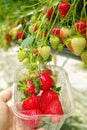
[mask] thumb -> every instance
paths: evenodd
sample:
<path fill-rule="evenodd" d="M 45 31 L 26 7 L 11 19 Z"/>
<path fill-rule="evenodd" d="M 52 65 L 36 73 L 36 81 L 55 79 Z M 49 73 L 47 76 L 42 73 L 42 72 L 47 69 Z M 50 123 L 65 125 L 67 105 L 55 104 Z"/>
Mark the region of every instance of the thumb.
<path fill-rule="evenodd" d="M 3 130 L 8 128 L 10 124 L 10 109 L 6 103 L 2 102 L 0 102 L 0 130 Z"/>
<path fill-rule="evenodd" d="M 8 99 L 10 99 L 12 95 L 12 91 L 11 88 L 9 88 L 5 90 L 0 93 L 0 130 L 4 130 L 8 128 L 10 124 L 10 112 L 11 114 L 9 106 L 5 103 L 8 101 L 10 100 Z"/>

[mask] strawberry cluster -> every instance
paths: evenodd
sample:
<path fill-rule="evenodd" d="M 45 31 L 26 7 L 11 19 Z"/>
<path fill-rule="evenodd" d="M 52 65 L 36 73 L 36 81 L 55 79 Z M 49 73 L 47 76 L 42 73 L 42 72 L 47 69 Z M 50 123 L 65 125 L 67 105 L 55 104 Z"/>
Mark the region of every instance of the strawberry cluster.
<path fill-rule="evenodd" d="M 18 53 L 19 61 L 24 63 L 25 64 L 29 63 L 30 62 L 34 62 L 34 63 L 38 62 L 42 64 L 52 61 L 52 55 L 51 50 L 58 50 L 58 52 L 62 52 L 64 48 L 67 48 L 72 53 L 76 56 L 77 56 L 81 57 L 82 61 L 87 64 L 87 60 L 86 62 L 87 56 L 87 21 L 85 17 L 78 19 L 80 18 L 74 18 L 73 9 L 75 12 L 74 7 L 76 5 L 78 5 L 78 3 L 70 2 L 66 1 L 62 1 L 57 4 L 58 5 L 53 5 L 53 2 L 51 6 L 45 6 L 45 8 L 39 13 L 38 11 L 38 14 L 33 14 L 31 17 L 30 22 L 28 26 L 28 32 L 29 36 L 23 41 L 22 46 L 23 50 L 21 48 Z M 26 49 L 27 47 L 27 51 L 25 56 L 23 56 L 24 52 Z M 32 60 L 31 55 L 37 60 Z M 73 20 L 70 20 L 71 19 Z M 23 54 L 22 53 L 23 51 Z"/>
<path fill-rule="evenodd" d="M 18 44 L 20 45 L 25 37 L 25 32 L 23 31 L 23 27 L 19 27 L 20 25 L 21 24 L 17 25 L 15 26 L 17 27 L 8 27 L 11 29 L 7 30 L 7 33 L 6 31 L 4 38 L 5 36 L 6 45 L 8 48 L 14 46 L 12 45 Z M 14 43 L 15 44 L 13 44 L 13 43 Z"/>
<path fill-rule="evenodd" d="M 24 80 L 19 81 L 18 86 L 18 90 L 22 92 L 23 93 L 25 97 L 22 102 L 22 107 L 21 114 L 22 114 L 30 116 L 37 115 L 37 116 L 42 114 L 57 115 L 63 115 L 64 113 L 59 97 L 59 91 L 60 93 L 59 89 L 57 92 L 56 82 L 55 77 L 54 79 L 53 72 L 51 70 L 46 68 L 47 69 L 45 69 L 33 77 L 32 77 L 28 79 L 28 78 Z M 24 120 L 29 126 L 34 128 L 37 127 L 40 121 L 40 119 L 36 118 L 31 120 L 26 121 Z"/>

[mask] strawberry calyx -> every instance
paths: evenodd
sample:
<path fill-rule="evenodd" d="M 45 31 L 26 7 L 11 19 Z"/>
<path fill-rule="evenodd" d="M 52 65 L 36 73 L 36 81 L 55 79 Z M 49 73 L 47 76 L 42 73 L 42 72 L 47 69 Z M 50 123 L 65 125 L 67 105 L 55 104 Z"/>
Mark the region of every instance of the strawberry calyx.
<path fill-rule="evenodd" d="M 73 38 L 70 38 L 72 37 L 68 38 L 65 40 L 65 44 L 69 50 L 70 49 L 72 52 L 73 50 L 71 46 L 71 39 Z"/>
<path fill-rule="evenodd" d="M 52 90 L 58 94 L 59 95 L 60 95 L 62 88 L 62 86 L 57 86 L 59 87 L 54 86 L 53 85 Z"/>

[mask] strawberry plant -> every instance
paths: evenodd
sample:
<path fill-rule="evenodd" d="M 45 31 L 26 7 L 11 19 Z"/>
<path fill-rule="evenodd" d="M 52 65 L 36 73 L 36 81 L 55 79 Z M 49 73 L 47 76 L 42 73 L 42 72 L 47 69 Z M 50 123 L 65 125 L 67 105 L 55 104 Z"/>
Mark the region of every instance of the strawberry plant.
<path fill-rule="evenodd" d="M 79 3 L 80 2 L 75 0 L 73 1 L 62 1 L 60 0 L 58 1 L 49 0 L 45 2 L 40 2 L 41 6 L 35 7 L 29 21 L 26 25 L 26 26 L 22 32 L 17 33 L 17 39 L 19 39 L 23 38 L 24 34 L 23 32 L 26 32 L 26 36 L 21 45 L 18 52 L 18 58 L 21 63 L 27 68 L 27 72 L 23 71 L 20 77 L 17 82 L 17 90 L 20 95 L 20 106 L 21 110 L 17 111 L 20 113 L 22 112 L 22 116 L 26 116 L 27 115 L 31 117 L 32 115 L 34 116 L 38 114 L 40 114 L 43 116 L 48 115 L 47 121 L 48 121 L 53 127 L 55 123 L 60 124 L 63 120 L 64 122 L 64 116 L 67 112 L 65 107 L 69 104 L 68 109 L 71 105 L 71 100 L 67 103 L 65 103 L 65 99 L 68 99 L 68 94 L 63 94 L 66 92 L 64 88 L 66 85 L 67 80 L 65 83 L 61 83 L 65 77 L 64 76 L 62 80 L 60 73 L 57 72 L 57 70 L 52 70 L 47 67 L 48 64 L 52 61 L 53 55 L 52 50 L 54 49 L 60 52 L 62 52 L 65 46 L 66 47 L 72 52 L 70 53 L 72 53 L 77 56 L 82 56 L 82 60 L 86 54 L 83 54 L 86 49 L 87 45 L 86 44 L 87 41 L 86 36 L 86 9 L 86 5 L 85 1 L 83 6 L 81 10 L 81 14 L 77 18 L 77 8 Z M 35 124 L 38 124 L 37 117 L 36 118 L 36 123 L 34 124 L 35 120 L 31 120 L 32 123 L 34 128 L 39 127 L 44 124 L 47 125 L 46 121 L 44 122 L 42 118 L 40 118 L 40 122 L 38 126 Z M 29 120 L 29 119 L 26 121 L 24 118 L 24 122 L 25 122 L 29 124 L 31 128 L 31 124 Z M 59 119 L 54 118 L 52 118 L 57 115 Z M 65 98 L 62 102 L 63 95 Z M 42 6 L 43 4 L 43 8 L 41 8 Z M 50 116 L 51 114 L 53 117 Z M 15 35 L 15 30 L 14 33 Z"/>

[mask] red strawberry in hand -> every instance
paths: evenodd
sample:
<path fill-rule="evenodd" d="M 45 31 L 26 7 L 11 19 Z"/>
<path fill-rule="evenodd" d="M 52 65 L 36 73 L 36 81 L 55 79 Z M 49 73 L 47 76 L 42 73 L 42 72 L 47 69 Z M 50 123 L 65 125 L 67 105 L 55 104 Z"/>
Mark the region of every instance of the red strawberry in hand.
<path fill-rule="evenodd" d="M 63 19 L 67 14 L 70 8 L 70 3 L 65 1 L 66 2 L 60 2 L 58 6 L 58 10 L 60 14 L 60 15 Z"/>
<path fill-rule="evenodd" d="M 53 78 L 52 80 L 51 76 L 45 73 L 43 73 L 39 75 L 41 83 L 42 84 L 40 89 L 45 91 L 50 89 L 50 88 L 54 86 L 54 83 L 55 85 Z"/>
<path fill-rule="evenodd" d="M 28 118 L 30 119 L 23 119 L 23 120 L 27 126 L 28 125 L 30 128 L 34 129 L 32 128 L 37 128 L 39 124 L 40 120 L 40 116 L 39 115 L 42 114 L 41 110 L 39 109 L 32 109 L 28 110 L 22 110 L 21 113 L 28 116 L 32 116 Z M 37 115 L 37 116 L 34 117 L 34 115 Z"/>
<path fill-rule="evenodd" d="M 53 99 L 50 103 L 50 105 L 49 103 L 45 111 L 45 114 L 56 114 L 63 115 L 64 114 L 62 106 L 60 101 L 57 97 L 57 99 Z"/>
<path fill-rule="evenodd" d="M 75 30 L 81 34 L 86 34 L 87 26 L 87 22 L 84 18 L 83 20 L 78 20 L 75 25 Z"/>
<path fill-rule="evenodd" d="M 49 91 L 44 91 L 41 96 L 40 98 L 41 108 L 42 112 L 44 113 L 47 107 L 51 102 L 54 98 L 55 100 L 58 99 L 58 94 L 52 90 L 47 90 Z"/>
<path fill-rule="evenodd" d="M 39 97 L 36 95 L 34 95 L 30 97 L 24 101 L 23 102 L 22 107 L 24 110 L 35 109 L 39 109 L 40 107 Z"/>
<path fill-rule="evenodd" d="M 53 14 L 54 8 L 53 7 L 49 8 L 47 6 L 44 10 L 44 15 L 45 13 L 47 18 L 51 18 L 52 14 Z"/>

